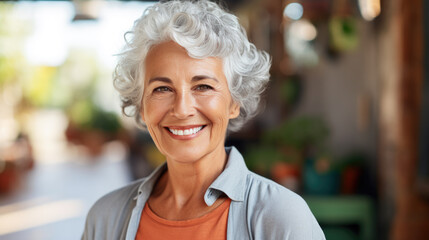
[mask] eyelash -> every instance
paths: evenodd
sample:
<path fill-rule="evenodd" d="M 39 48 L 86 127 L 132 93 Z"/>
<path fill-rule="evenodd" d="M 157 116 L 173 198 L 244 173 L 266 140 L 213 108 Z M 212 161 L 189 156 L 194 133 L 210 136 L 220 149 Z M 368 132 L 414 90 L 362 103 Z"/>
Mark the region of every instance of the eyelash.
<path fill-rule="evenodd" d="M 167 87 L 163 86 L 159 87 L 158 87 L 153 90 L 155 92 L 162 92 L 171 91 L 171 89 Z"/>
<path fill-rule="evenodd" d="M 203 85 L 198 85 L 196 88 L 196 90 L 203 91 L 211 90 L 214 88 L 208 85 L 202 84 Z"/>
<path fill-rule="evenodd" d="M 208 85 L 202 84 L 203 85 L 199 85 L 194 89 L 198 91 L 204 91 L 211 90 L 214 88 Z M 164 86 L 161 86 L 156 88 L 152 91 L 157 92 L 165 92 L 170 91 L 172 90 L 168 87 Z"/>

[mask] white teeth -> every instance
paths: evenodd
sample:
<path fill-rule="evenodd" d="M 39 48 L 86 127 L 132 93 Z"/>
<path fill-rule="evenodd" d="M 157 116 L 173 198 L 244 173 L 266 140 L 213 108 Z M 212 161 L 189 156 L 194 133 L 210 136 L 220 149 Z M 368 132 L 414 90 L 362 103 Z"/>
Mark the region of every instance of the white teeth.
<path fill-rule="evenodd" d="M 200 131 L 203 127 L 202 126 L 198 127 L 189 129 L 181 130 L 172 129 L 168 128 L 169 131 L 175 135 L 182 136 L 191 135 L 196 133 Z"/>

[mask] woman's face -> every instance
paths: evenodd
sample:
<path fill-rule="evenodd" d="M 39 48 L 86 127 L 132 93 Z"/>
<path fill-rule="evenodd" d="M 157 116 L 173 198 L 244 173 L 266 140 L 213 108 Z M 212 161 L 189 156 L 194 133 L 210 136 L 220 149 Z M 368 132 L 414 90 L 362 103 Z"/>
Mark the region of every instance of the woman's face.
<path fill-rule="evenodd" d="M 229 119 L 239 116 L 239 106 L 232 100 L 223 70 L 222 60 L 218 58 L 193 59 L 189 56 L 184 48 L 172 41 L 154 46 L 149 52 L 145 61 L 144 91 L 143 96 L 141 114 L 155 143 L 160 151 L 169 159 L 185 163 L 194 162 L 216 151 L 223 151 L 225 137 Z"/>

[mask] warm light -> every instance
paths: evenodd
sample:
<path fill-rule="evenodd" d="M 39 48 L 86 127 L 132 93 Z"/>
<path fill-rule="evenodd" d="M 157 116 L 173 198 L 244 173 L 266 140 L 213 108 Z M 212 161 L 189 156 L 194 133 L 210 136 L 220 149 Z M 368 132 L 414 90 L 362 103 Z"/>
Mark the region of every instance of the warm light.
<path fill-rule="evenodd" d="M 283 13 L 284 17 L 287 17 L 293 20 L 299 20 L 303 16 L 303 12 L 304 10 L 302 5 L 298 3 L 289 3 L 285 8 Z"/>
<path fill-rule="evenodd" d="M 284 44 L 289 56 L 293 63 L 297 67 L 312 67 L 317 65 L 319 61 L 319 58 L 315 50 L 312 41 L 317 37 L 317 31 L 314 25 L 308 20 L 302 19 L 303 20 L 293 21 L 288 24 L 285 24 L 284 38 L 285 40 Z"/>
<path fill-rule="evenodd" d="M 380 0 L 359 0 L 359 8 L 362 16 L 365 20 L 370 21 L 372 20 L 379 15 L 381 11 Z"/>
<path fill-rule="evenodd" d="M 0 214 L 0 236 L 3 235 L 12 233 L 47 224 L 64 220 L 81 216 L 83 213 L 83 202 L 79 200 L 64 200 L 62 201 L 52 202 L 28 208 Z"/>
<path fill-rule="evenodd" d="M 59 66 L 63 64 L 72 49 L 77 48 L 85 48 L 92 52 L 96 53 L 102 63 L 106 63 L 109 66 L 114 66 L 116 62 L 114 55 L 120 51 L 124 42 L 123 35 L 148 6 L 152 5 L 155 2 L 120 2 L 110 1 L 103 5 L 97 21 L 72 21 L 75 13 L 72 2 L 68 1 L 60 2 L 46 2 L 42 1 L 32 2 L 27 2 L 23 1 L 17 5 L 16 14 L 23 17 L 26 21 L 32 22 L 32 30 L 25 47 L 24 53 L 28 61 L 33 65 L 54 66 Z"/>
<path fill-rule="evenodd" d="M 290 35 L 291 35 L 301 40 L 310 41 L 315 39 L 317 35 L 317 31 L 315 27 L 312 23 L 307 20 L 300 20 L 290 24 L 289 31 Z"/>

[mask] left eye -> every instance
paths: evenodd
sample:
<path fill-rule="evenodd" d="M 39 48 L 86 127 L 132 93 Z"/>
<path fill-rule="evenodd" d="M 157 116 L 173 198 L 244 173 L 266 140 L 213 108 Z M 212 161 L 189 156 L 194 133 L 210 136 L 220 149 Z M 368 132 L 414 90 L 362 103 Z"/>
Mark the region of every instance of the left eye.
<path fill-rule="evenodd" d="M 171 90 L 167 87 L 163 86 L 159 87 L 158 87 L 154 89 L 154 92 L 166 92 Z"/>
<path fill-rule="evenodd" d="M 202 91 L 214 89 L 210 86 L 208 85 L 198 85 L 196 88 L 196 90 Z"/>

